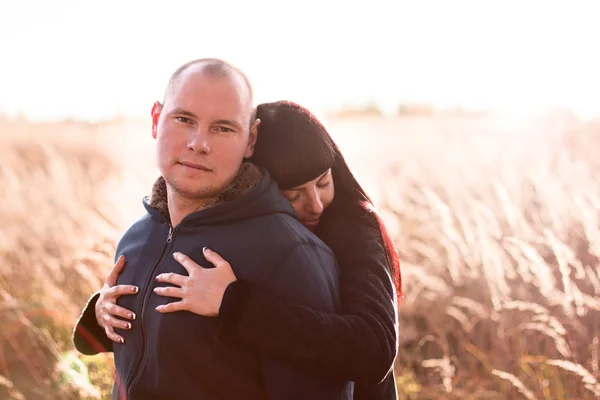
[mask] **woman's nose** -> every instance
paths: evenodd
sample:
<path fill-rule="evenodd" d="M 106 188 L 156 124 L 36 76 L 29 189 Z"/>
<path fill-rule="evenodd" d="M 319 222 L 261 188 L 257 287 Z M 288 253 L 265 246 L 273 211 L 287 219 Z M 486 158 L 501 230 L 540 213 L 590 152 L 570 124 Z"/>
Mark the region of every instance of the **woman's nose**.
<path fill-rule="evenodd" d="M 323 204 L 318 194 L 314 194 L 310 196 L 310 199 L 307 205 L 307 212 L 314 214 L 320 215 L 323 211 Z"/>

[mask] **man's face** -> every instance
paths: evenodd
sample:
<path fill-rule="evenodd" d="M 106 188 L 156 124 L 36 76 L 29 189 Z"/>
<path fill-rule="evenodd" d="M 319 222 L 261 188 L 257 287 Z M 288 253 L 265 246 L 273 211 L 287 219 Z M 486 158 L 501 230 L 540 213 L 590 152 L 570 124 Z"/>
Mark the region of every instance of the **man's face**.
<path fill-rule="evenodd" d="M 258 120 L 250 128 L 251 105 L 248 91 L 240 79 L 215 77 L 204 72 L 198 66 L 191 66 L 175 80 L 167 91 L 164 106 L 156 102 L 153 112 L 153 136 L 157 141 L 157 161 L 159 170 L 170 188 L 179 195 L 189 199 L 209 199 L 229 185 L 235 177 L 244 158 L 252 155 L 256 138 Z"/>

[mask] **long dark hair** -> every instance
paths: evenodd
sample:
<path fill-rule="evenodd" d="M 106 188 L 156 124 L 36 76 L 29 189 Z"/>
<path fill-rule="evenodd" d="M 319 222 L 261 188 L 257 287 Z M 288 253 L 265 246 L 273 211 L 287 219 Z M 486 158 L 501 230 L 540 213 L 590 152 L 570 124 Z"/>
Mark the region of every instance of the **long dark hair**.
<path fill-rule="evenodd" d="M 304 107 L 289 101 L 276 101 L 278 102 L 260 104 L 256 110 L 256 117 L 261 120 L 255 151 L 249 161 L 266 169 L 282 190 L 290 189 L 312 180 L 331 168 L 335 187 L 335 195 L 333 203 L 324 213 L 324 217 L 334 209 L 339 211 L 344 218 L 367 218 L 380 231 L 382 243 L 399 300 L 403 297 L 399 255 L 382 219 L 373 202 L 355 178 L 339 149 L 321 122 Z"/>
<path fill-rule="evenodd" d="M 352 215 L 369 219 L 378 228 L 392 278 L 397 291 L 398 301 L 402 300 L 403 296 L 399 254 L 380 213 L 371 199 L 356 179 L 351 171 L 339 149 L 335 143 L 333 143 L 334 149 L 336 153 L 336 160 L 332 169 L 332 173 L 335 186 L 335 196 L 334 203 L 338 202 L 337 208 L 343 208 Z"/>

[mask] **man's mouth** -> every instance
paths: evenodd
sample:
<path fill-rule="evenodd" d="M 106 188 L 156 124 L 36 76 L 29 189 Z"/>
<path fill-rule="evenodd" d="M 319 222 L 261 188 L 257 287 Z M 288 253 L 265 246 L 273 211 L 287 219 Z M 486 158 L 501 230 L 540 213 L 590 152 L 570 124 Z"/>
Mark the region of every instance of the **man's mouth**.
<path fill-rule="evenodd" d="M 198 170 L 203 171 L 211 171 L 211 169 L 203 165 L 189 162 L 179 162 L 179 164 L 181 164 L 187 167 Z"/>

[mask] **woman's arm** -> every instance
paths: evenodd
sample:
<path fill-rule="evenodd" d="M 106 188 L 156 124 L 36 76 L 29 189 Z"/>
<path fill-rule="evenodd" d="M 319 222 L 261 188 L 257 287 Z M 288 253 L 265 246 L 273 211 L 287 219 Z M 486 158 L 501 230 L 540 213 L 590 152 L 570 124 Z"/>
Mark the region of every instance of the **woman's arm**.
<path fill-rule="evenodd" d="M 218 336 L 223 341 L 237 342 L 254 350 L 289 360 L 295 364 L 328 376 L 368 383 L 376 383 L 384 379 L 390 370 L 397 352 L 396 294 L 379 233 L 371 229 L 365 234 L 354 235 L 355 240 L 346 240 L 338 246 L 331 246 L 338 259 L 341 271 L 341 314 L 322 313 L 298 304 L 283 301 L 255 285 L 244 281 L 237 281 L 229 285 L 225 292 L 219 312 L 221 321 Z"/>
<path fill-rule="evenodd" d="M 99 290 L 89 298 L 75 325 L 73 332 L 73 343 L 76 350 L 85 355 L 94 355 L 103 352 L 108 352 L 112 351 L 112 342 L 107 336 L 103 327 L 99 325 L 96 318 L 95 309 L 100 294 Z"/>
<path fill-rule="evenodd" d="M 106 278 L 103 288 L 90 297 L 75 325 L 72 338 L 74 346 L 80 353 L 87 355 L 93 355 L 103 352 L 112 352 L 113 348 L 112 341 L 124 343 L 123 337 L 115 333 L 114 328 L 131 329 L 131 323 L 125 320 L 135 320 L 134 313 L 116 304 L 118 298 L 123 295 L 130 295 L 138 292 L 138 288 L 130 285 L 116 285 L 117 279 L 124 267 L 126 261 L 124 256 L 120 256 Z"/>

